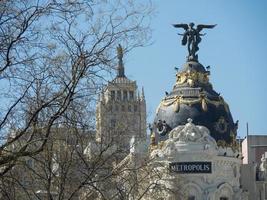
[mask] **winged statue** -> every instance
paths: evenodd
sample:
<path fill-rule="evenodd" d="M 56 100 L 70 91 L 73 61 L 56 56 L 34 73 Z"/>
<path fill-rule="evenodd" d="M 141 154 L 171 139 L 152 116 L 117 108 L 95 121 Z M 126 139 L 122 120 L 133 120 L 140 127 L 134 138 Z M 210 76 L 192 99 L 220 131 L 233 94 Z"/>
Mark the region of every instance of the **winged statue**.
<path fill-rule="evenodd" d="M 199 47 L 198 46 L 201 41 L 201 36 L 202 36 L 206 35 L 204 34 L 199 33 L 204 29 L 210 29 L 214 28 L 217 24 L 213 25 L 208 25 L 200 24 L 195 27 L 197 28 L 194 28 L 195 23 L 191 23 L 187 24 L 174 24 L 173 26 L 176 28 L 182 28 L 186 31 L 182 34 L 178 34 L 181 35 L 182 35 L 182 45 L 187 45 L 189 54 L 188 56 L 188 60 L 198 60 L 198 56 L 196 53 L 199 49 Z"/>

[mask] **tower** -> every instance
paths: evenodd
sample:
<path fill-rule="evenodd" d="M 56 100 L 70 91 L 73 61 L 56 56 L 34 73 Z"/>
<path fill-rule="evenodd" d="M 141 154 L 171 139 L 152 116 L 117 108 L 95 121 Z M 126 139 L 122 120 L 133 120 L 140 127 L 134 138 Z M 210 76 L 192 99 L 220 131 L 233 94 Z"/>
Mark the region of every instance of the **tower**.
<path fill-rule="evenodd" d="M 110 144 L 111 143 L 117 146 L 118 148 L 126 153 L 129 153 L 130 145 L 130 141 L 133 136 L 138 140 L 144 140 L 146 136 L 146 105 L 144 93 L 144 89 L 143 88 L 140 96 L 137 90 L 137 86 L 136 82 L 129 79 L 125 76 L 123 60 L 123 48 L 119 45 L 117 49 L 118 64 L 116 77 L 111 81 L 103 88 L 97 104 L 96 111 L 96 138 L 98 142 L 102 142 L 106 144 Z"/>

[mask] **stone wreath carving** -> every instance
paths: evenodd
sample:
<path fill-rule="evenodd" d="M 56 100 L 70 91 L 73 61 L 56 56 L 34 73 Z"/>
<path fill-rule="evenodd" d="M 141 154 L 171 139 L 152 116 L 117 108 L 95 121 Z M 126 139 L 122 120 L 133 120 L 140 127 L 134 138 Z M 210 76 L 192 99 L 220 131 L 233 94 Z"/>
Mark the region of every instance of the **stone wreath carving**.
<path fill-rule="evenodd" d="M 169 139 L 171 139 L 175 141 L 188 142 L 198 142 L 211 144 L 216 146 L 217 145 L 215 139 L 210 136 L 209 131 L 206 127 L 202 126 L 196 126 L 196 125 L 192 123 L 192 119 L 188 119 L 188 123 L 187 124 L 183 126 L 179 126 L 173 129 L 169 134 Z"/>

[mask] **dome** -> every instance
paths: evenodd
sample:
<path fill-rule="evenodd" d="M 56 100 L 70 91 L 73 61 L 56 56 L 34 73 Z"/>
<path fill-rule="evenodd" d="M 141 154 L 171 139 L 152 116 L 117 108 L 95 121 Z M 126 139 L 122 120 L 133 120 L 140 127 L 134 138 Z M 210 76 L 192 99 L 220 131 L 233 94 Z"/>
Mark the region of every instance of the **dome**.
<path fill-rule="evenodd" d="M 180 71 L 180 72 L 187 71 L 189 69 L 196 71 L 202 72 L 202 73 L 206 72 L 206 71 L 203 65 L 196 61 L 189 61 L 185 63 Z"/>
<path fill-rule="evenodd" d="M 209 78 L 210 72 L 204 68 L 201 64 L 196 61 L 189 61 L 176 73 L 176 82 L 172 90 L 160 103 L 157 109 L 153 127 L 155 133 L 158 141 L 166 140 L 168 137 L 168 133 L 177 126 L 186 125 L 188 117 L 192 119 L 194 124 L 207 127 L 209 129 L 211 136 L 215 139 L 218 144 L 229 145 L 233 143 L 236 136 L 237 124 L 233 122 L 232 116 L 229 109 L 228 105 L 224 100 L 222 96 L 214 90 L 209 82 Z"/>

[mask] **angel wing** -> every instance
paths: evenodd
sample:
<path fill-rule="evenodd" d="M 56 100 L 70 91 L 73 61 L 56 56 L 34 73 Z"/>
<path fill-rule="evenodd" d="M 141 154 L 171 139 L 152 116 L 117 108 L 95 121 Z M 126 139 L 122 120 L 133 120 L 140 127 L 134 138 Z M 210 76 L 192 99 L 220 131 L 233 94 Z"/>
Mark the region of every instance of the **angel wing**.
<path fill-rule="evenodd" d="M 218 24 L 210 25 L 199 24 L 198 26 L 197 24 L 197 30 L 196 28 L 197 32 L 201 32 L 201 30 L 205 29 L 203 28 L 212 29 L 213 28 Z"/>
<path fill-rule="evenodd" d="M 182 28 L 186 31 L 188 30 L 189 26 L 186 24 L 174 24 L 172 25 L 176 28 Z M 186 32 L 184 34 L 180 34 L 183 35 L 182 41 L 182 45 L 186 45 L 187 43 L 187 37 Z"/>
<path fill-rule="evenodd" d="M 182 28 L 187 31 L 189 27 L 188 26 L 187 24 L 174 24 L 172 25 L 176 28 Z"/>

